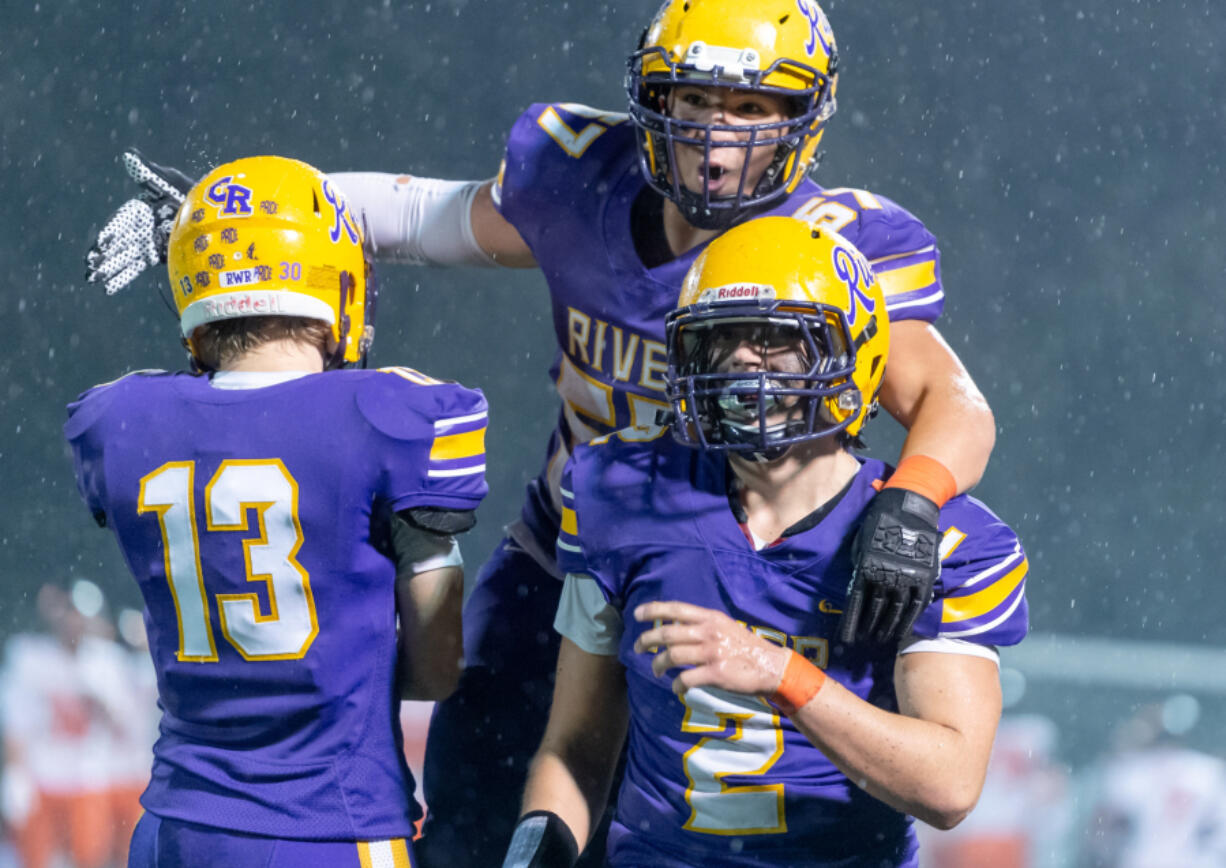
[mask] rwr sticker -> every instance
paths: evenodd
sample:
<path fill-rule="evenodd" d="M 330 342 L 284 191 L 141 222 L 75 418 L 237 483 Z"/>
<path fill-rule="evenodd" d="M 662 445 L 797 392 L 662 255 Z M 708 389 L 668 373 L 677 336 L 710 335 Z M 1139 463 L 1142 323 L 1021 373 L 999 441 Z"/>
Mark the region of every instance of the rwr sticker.
<path fill-rule="evenodd" d="M 253 267 L 219 272 L 218 276 L 221 288 L 240 287 L 255 284 L 263 281 L 259 269 Z"/>

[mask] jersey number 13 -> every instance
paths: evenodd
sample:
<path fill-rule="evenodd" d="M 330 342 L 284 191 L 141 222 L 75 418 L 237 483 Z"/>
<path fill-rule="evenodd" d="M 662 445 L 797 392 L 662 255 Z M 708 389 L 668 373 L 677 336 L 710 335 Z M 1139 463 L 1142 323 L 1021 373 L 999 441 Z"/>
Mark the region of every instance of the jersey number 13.
<path fill-rule="evenodd" d="M 242 546 L 247 582 L 265 582 L 269 609 L 264 613 L 257 593 L 215 594 L 222 636 L 248 661 L 295 660 L 305 656 L 319 630 L 308 572 L 294 559 L 303 541 L 298 512 L 298 483 L 279 459 L 265 460 L 226 460 L 219 467 L 205 487 L 206 527 L 209 532 L 248 532 L 248 509 L 256 510 L 258 536 L 234 540 Z M 179 636 L 178 660 L 208 662 L 218 660 L 201 563 L 200 542 L 194 497 L 195 461 L 168 462 L 140 480 L 138 514 L 156 513 L 161 530 L 165 571 L 177 613 Z"/>

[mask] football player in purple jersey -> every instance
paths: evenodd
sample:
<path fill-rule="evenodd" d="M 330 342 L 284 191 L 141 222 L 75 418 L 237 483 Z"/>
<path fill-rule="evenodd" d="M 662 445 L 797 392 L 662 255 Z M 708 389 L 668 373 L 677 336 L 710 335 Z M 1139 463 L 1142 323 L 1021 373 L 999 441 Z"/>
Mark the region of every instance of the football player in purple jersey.
<path fill-rule="evenodd" d="M 404 368 L 340 370 L 364 359 L 373 338 L 374 282 L 359 220 L 328 178 L 304 163 L 279 157 L 254 157 L 218 166 L 187 193 L 169 234 L 169 277 L 192 372 L 139 371 L 88 391 L 70 406 L 65 432 L 73 451 L 79 490 L 99 524 L 112 529 L 142 593 L 162 716 L 142 818 L 133 835 L 129 866 L 363 867 L 417 865 L 411 842 L 421 812 L 403 753 L 398 711 L 400 698 L 439 699 L 453 691 L 461 670 L 462 563 L 454 535 L 469 529 L 487 488 L 484 478 L 485 401 L 481 393 Z"/>
<path fill-rule="evenodd" d="M 553 552 L 561 509 L 558 478 L 574 445 L 626 426 L 651 422 L 665 405 L 663 319 L 675 303 L 680 279 L 707 243 L 731 226 L 760 215 L 797 215 L 843 233 L 873 262 L 894 324 L 894 362 L 882 387 L 881 402 L 909 431 L 897 472 L 868 509 L 855 544 L 856 572 L 841 628 L 846 640 L 896 645 L 928 602 L 939 570 L 933 508 L 979 481 L 995 439 L 992 413 L 971 378 L 932 324 L 941 314 L 944 297 L 937 243 L 920 221 L 890 199 L 866 190 L 818 184 L 809 177 L 826 124 L 834 112 L 839 63 L 833 32 L 816 0 L 668 0 L 653 19 L 628 63 L 628 115 L 567 103 L 532 105 L 513 125 L 496 180 L 450 181 L 374 172 L 343 172 L 330 177 L 367 216 L 380 259 L 413 264 L 540 267 L 548 285 L 558 349 L 550 372 L 563 403 L 539 476 L 530 484 L 521 516 L 479 574 L 465 609 L 465 670 L 458 691 L 436 711 L 427 750 L 425 784 L 429 811 L 422 854 L 438 850 L 440 865 L 487 864 L 504 848 L 528 761 L 543 731 L 559 640 L 551 625 L 562 583 Z M 159 241 L 176 209 L 178 174 L 128 154 L 127 167 L 148 192 L 122 207 L 88 255 L 88 276 L 115 292 L 160 257 Z"/>
<path fill-rule="evenodd" d="M 838 614 L 846 603 L 853 533 L 893 468 L 849 451 L 876 403 L 891 344 L 886 298 L 864 255 L 838 233 L 788 217 L 767 217 L 735 226 L 708 245 L 685 278 L 677 310 L 667 317 L 668 393 L 673 409 L 671 427 L 632 427 L 577 447 L 564 474 L 559 564 L 567 573 L 556 625 L 563 637 L 550 720 L 527 782 L 523 811 L 503 868 L 569 867 L 601 814 L 622 742 L 629 730 L 626 768 L 607 845 L 612 866 L 916 866 L 919 860 L 910 816 L 949 829 L 969 813 L 981 790 L 1001 706 L 996 646 L 1018 643 L 1027 632 L 1026 559 L 1016 535 L 982 504 L 965 495 L 952 498 L 932 520 L 939 523 L 942 570 L 934 596 L 899 646 L 842 642 Z"/>

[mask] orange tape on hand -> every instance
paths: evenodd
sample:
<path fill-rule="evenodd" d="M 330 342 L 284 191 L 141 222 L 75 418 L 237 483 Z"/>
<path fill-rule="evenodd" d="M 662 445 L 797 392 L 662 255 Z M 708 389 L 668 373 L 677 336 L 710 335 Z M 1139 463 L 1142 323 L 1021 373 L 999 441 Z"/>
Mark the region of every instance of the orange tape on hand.
<path fill-rule="evenodd" d="M 786 666 L 778 688 L 766 699 L 786 715 L 790 716 L 814 698 L 823 686 L 827 678 L 826 674 L 799 654 L 793 651 Z"/>
<path fill-rule="evenodd" d="M 957 493 L 957 484 L 951 472 L 940 462 L 928 456 L 918 454 L 909 456 L 901 460 L 896 470 L 885 485 L 884 488 L 904 488 L 926 497 L 940 507 Z"/>

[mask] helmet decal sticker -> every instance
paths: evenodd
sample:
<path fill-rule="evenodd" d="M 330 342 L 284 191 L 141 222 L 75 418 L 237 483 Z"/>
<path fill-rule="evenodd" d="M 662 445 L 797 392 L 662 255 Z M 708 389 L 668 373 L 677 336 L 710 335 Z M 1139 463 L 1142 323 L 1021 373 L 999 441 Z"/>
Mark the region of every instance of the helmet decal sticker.
<path fill-rule="evenodd" d="M 253 193 L 252 189 L 234 182 L 232 176 L 227 175 L 219 179 L 210 186 L 205 195 L 206 200 L 219 206 L 218 216 L 242 217 L 251 216 L 254 212 L 250 202 Z"/>
<path fill-rule="evenodd" d="M 875 300 L 867 293 L 867 289 L 876 283 L 876 278 L 862 254 L 842 246 L 834 246 L 832 253 L 832 263 L 838 277 L 847 285 L 849 292 L 849 300 L 847 312 L 848 323 L 854 325 L 859 307 L 856 303 L 857 299 L 870 314 L 875 311 Z"/>
<path fill-rule="evenodd" d="M 342 226 L 352 243 L 360 244 L 359 234 L 351 211 L 344 196 L 332 186 L 328 180 L 324 180 L 322 184 L 325 200 L 332 206 L 334 215 L 334 223 L 329 236 L 332 242 L 336 243 L 340 241 Z"/>
<path fill-rule="evenodd" d="M 813 56 L 819 42 L 824 52 L 828 57 L 834 53 L 833 31 L 823 11 L 814 0 L 796 0 L 798 8 L 809 22 L 810 28 L 810 38 L 806 43 L 805 48 L 809 56 Z"/>
<path fill-rule="evenodd" d="M 776 292 L 774 287 L 767 284 L 745 283 L 738 283 L 715 287 L 711 287 L 704 290 L 697 301 L 701 302 L 725 301 L 736 299 L 776 299 Z"/>

